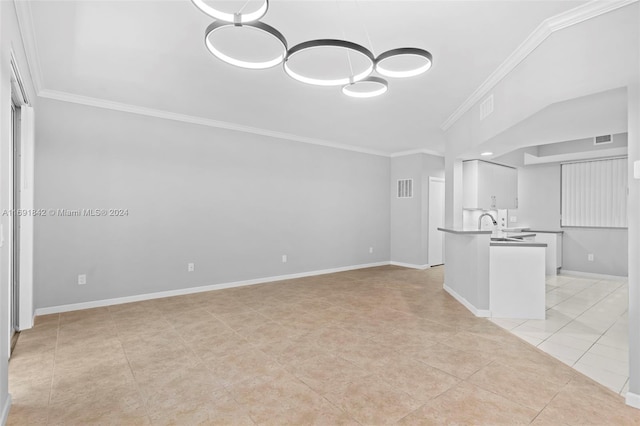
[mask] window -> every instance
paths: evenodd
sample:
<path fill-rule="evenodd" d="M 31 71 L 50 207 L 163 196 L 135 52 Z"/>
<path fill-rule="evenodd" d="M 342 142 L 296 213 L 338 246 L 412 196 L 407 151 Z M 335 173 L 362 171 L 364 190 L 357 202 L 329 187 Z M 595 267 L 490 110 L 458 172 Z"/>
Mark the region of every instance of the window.
<path fill-rule="evenodd" d="M 561 164 L 561 225 L 567 227 L 600 227 L 623 228 L 627 227 L 627 158 L 610 159 Z"/>

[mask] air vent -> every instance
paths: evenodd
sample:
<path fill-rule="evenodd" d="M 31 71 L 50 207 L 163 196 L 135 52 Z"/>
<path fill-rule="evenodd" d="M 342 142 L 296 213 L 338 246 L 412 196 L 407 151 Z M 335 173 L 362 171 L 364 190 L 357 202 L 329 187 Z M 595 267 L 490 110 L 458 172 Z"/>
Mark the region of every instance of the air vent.
<path fill-rule="evenodd" d="M 412 198 L 413 196 L 413 180 L 411 179 L 401 179 L 403 180 L 398 180 L 398 188 L 397 197 L 400 198 Z"/>
<path fill-rule="evenodd" d="M 612 135 L 604 135 L 600 136 L 596 136 L 594 139 L 594 145 L 596 145 L 607 144 L 612 143 Z"/>
<path fill-rule="evenodd" d="M 491 95 L 483 101 L 480 105 L 480 120 L 482 120 L 488 116 L 493 112 L 494 108 L 494 102 L 493 95 Z"/>

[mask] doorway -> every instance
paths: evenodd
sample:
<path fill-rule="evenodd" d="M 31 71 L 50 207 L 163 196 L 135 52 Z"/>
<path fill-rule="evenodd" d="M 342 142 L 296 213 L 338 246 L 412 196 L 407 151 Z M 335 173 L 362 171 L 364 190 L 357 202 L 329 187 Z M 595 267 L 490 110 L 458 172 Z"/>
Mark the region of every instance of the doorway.
<path fill-rule="evenodd" d="M 21 224 L 20 206 L 21 192 L 21 167 L 22 159 L 20 133 L 21 119 L 20 114 L 21 110 L 12 95 L 11 112 L 12 187 L 11 202 L 11 264 L 10 269 L 11 273 L 10 298 L 10 356 L 13 351 L 18 339 L 20 327 L 19 325 L 20 313 L 20 246 Z"/>
<path fill-rule="evenodd" d="M 445 215 L 445 181 L 443 178 L 429 177 L 428 232 L 428 258 L 430 267 L 444 264 L 444 237 L 442 232 L 437 229 L 439 227 L 444 227 Z"/>

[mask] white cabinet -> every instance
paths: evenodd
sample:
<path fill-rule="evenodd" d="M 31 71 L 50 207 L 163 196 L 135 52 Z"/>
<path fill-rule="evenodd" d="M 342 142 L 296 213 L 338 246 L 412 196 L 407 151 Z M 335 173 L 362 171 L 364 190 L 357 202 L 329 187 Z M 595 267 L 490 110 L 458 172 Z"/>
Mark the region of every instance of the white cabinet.
<path fill-rule="evenodd" d="M 545 273 L 549 276 L 554 276 L 558 274 L 558 269 L 562 267 L 562 242 L 563 232 L 547 232 L 535 231 L 536 233 L 535 241 L 547 244 L 545 263 Z"/>
<path fill-rule="evenodd" d="M 545 287 L 545 246 L 497 246 L 491 245 L 490 250 L 490 305 L 491 317 L 498 318 L 545 319 L 546 310 L 545 305 L 546 294 Z"/>
<path fill-rule="evenodd" d="M 485 210 L 506 209 L 513 209 L 517 208 L 517 169 L 510 167 L 487 162 L 479 160 L 463 161 L 463 208 L 468 209 L 481 209 Z"/>

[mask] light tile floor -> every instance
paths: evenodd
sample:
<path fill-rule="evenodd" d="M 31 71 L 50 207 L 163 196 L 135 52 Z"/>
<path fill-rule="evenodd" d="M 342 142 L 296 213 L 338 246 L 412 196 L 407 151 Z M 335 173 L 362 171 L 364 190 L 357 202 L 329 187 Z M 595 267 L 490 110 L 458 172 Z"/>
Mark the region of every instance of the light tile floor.
<path fill-rule="evenodd" d="M 474 316 L 443 290 L 443 267 L 420 271 L 389 266 L 80 311 L 37 317 L 35 328 L 22 332 L 9 365 L 9 388 L 13 398 L 8 425 L 67 424 L 180 424 L 270 425 L 413 424 L 539 425 L 590 424 L 640 425 L 640 411 L 626 406 L 622 397 L 492 323 Z"/>
<path fill-rule="evenodd" d="M 628 389 L 628 283 L 625 279 L 615 280 L 605 280 L 589 279 L 566 275 L 547 278 L 546 299 L 546 320 L 530 320 L 490 319 L 496 324 L 510 331 L 514 334 L 612 390 L 625 396 Z"/>

